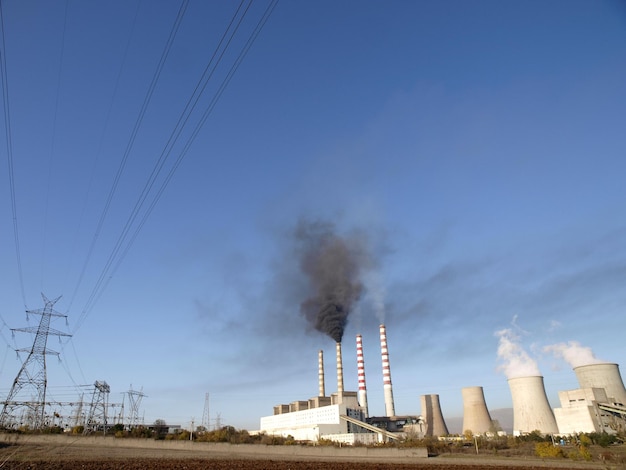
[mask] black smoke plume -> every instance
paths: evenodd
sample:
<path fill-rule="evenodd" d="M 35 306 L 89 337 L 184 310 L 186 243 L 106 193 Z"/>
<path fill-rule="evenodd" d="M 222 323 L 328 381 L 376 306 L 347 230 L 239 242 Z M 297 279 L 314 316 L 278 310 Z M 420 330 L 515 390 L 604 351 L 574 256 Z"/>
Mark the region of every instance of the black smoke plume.
<path fill-rule="evenodd" d="M 301 312 L 315 329 L 328 335 L 337 342 L 341 342 L 348 317 L 354 304 L 358 301 L 363 290 L 360 274 L 366 257 L 362 242 L 356 237 L 341 237 L 335 233 L 334 225 L 327 222 L 319 222 L 300 221 L 295 230 L 295 235 L 300 247 L 300 268 L 309 281 L 310 295 L 300 306 Z"/>

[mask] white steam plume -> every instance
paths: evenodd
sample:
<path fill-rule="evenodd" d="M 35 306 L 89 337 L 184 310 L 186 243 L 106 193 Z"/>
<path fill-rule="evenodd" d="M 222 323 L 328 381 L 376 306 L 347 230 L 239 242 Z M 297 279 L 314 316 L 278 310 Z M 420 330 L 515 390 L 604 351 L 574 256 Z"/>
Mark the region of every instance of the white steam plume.
<path fill-rule="evenodd" d="M 534 376 L 539 376 L 540 372 L 535 360 L 531 358 L 519 344 L 519 337 L 510 329 L 504 329 L 496 332 L 495 334 L 499 339 L 498 352 L 498 357 L 502 363 L 498 368 L 498 371 L 502 371 L 508 379 L 519 377 Z"/>
<path fill-rule="evenodd" d="M 584 365 L 601 363 L 605 362 L 595 357 L 595 356 L 591 348 L 583 346 L 576 341 L 570 341 L 566 343 L 559 343 L 543 347 L 543 352 L 551 353 L 563 359 L 573 368 Z"/>
<path fill-rule="evenodd" d="M 384 324 L 385 322 L 385 305 L 386 289 L 378 272 L 370 271 L 364 275 L 364 281 L 366 288 L 366 296 L 373 306 L 374 312 L 379 323 Z"/>

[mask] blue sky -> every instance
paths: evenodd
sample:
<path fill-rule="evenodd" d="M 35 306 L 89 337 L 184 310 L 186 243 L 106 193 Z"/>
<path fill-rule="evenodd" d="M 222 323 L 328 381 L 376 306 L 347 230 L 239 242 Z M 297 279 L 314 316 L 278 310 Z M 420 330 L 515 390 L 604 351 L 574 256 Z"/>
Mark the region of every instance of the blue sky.
<path fill-rule="evenodd" d="M 624 134 L 626 99 L 626 7 L 619 1 L 477 1 L 307 2 L 282 0 L 276 8 L 187 150 L 183 149 L 269 2 L 254 3 L 190 116 L 132 228 L 132 234 L 151 200 L 156 203 L 129 248 L 115 255 L 114 269 L 104 270 L 137 201 L 236 8 L 236 3 L 190 1 L 134 139 L 132 134 L 181 3 L 177 2 L 4 2 L 2 6 L 12 160 L 21 271 L 17 262 L 5 131 L 2 135 L 3 175 L 0 210 L 0 310 L 4 348 L 0 391 L 6 394 L 20 366 L 13 349 L 29 346 L 33 339 L 8 330 L 37 323 L 23 311 L 43 307 L 40 292 L 51 298 L 63 295 L 54 308 L 70 317 L 52 327 L 74 333 L 71 342 L 49 341 L 62 357 L 48 359 L 50 393 L 59 400 L 73 400 L 81 385 L 106 380 L 116 403 L 131 386 L 146 393 L 142 406 L 143 419 L 185 424 L 202 418 L 205 394 L 209 392 L 211 420 L 253 430 L 274 405 L 317 395 L 317 350 L 326 351 L 327 391 L 333 391 L 334 341 L 311 328 L 299 311 L 307 291 L 307 278 L 300 272 L 293 233 L 299 221 L 325 221 L 348 242 L 357 234 L 373 262 L 363 278 L 367 289 L 350 314 L 343 341 L 346 390 L 357 390 L 355 334 L 363 334 L 370 414 L 384 414 L 378 324 L 386 323 L 397 414 L 419 414 L 419 395 L 438 392 L 445 417 L 462 415 L 461 387 L 482 385 L 490 409 L 512 406 L 495 332 L 509 328 L 520 348 L 538 363 L 553 408 L 558 406 L 557 390 L 576 388 L 575 376 L 566 362 L 543 350 L 548 345 L 576 340 L 603 360 L 623 364 L 626 293 L 626 141 Z M 180 154 L 183 158 L 159 199 L 153 198 Z M 100 275 L 107 279 L 103 289 L 95 291 Z"/>

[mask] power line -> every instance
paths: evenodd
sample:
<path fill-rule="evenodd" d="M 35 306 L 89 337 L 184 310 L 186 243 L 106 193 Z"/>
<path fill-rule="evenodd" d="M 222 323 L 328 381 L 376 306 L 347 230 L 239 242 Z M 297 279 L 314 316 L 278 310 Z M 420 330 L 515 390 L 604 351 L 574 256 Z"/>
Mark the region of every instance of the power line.
<path fill-rule="evenodd" d="M 176 18 L 171 30 L 160 59 L 149 86 L 139 113 L 135 123 L 121 161 L 109 192 L 95 232 L 77 283 L 72 296 L 72 302 L 79 288 L 92 255 L 98 238 L 103 226 L 120 179 L 135 141 L 138 132 L 144 117 L 171 48 L 180 26 L 188 5 L 188 0 L 184 0 L 181 4 Z M 103 281 L 101 276 L 97 282 L 90 299 Z M 82 312 L 78 320 L 77 324 L 81 322 Z"/>
<path fill-rule="evenodd" d="M 110 123 L 113 107 L 118 91 L 123 71 L 126 63 L 131 42 L 134 36 L 135 29 L 139 12 L 141 1 L 138 1 L 133 20 L 130 33 L 124 50 L 123 58 L 120 64 L 105 121 L 97 146 L 87 189 L 87 193 L 84 199 L 84 203 L 81 212 L 75 236 L 75 242 L 73 246 L 77 245 L 76 241 L 87 209 L 87 205 L 92 186 L 95 179 L 97 165 L 102 151 L 102 145 L 105 139 L 105 135 Z M 81 270 L 73 292 L 68 303 L 67 312 L 71 309 L 78 291 L 81 285 L 94 248 L 100 233 L 99 227 L 94 233 L 91 244 Z M 68 266 L 68 271 L 73 257 L 73 251 Z"/>
<path fill-rule="evenodd" d="M 46 254 L 46 239 L 48 220 L 48 216 L 50 200 L 53 164 L 55 156 L 55 151 L 56 133 L 60 94 L 61 76 L 63 67 L 65 47 L 65 38 L 67 23 L 68 0 L 66 0 L 65 4 L 63 28 L 62 32 L 60 57 L 57 75 L 56 95 L 52 128 L 52 141 L 50 147 L 50 152 L 48 170 L 47 187 L 47 191 L 45 199 L 45 207 L 43 221 L 42 254 L 41 259 L 41 268 L 40 289 L 43 291 Z"/>
<path fill-rule="evenodd" d="M 26 299 L 24 286 L 19 237 L 18 223 L 15 190 L 12 137 L 10 116 L 9 95 L 8 78 L 6 64 L 6 52 L 5 37 L 4 16 L 2 8 L 2 1 L 0 0 L 0 73 L 2 82 L 3 104 L 8 165 L 8 172 L 10 188 L 14 238 L 19 279 L 22 299 L 26 309 Z"/>
<path fill-rule="evenodd" d="M 180 137 L 209 82 L 213 76 L 243 21 L 253 1 L 250 0 L 242 11 L 243 0 L 234 14 L 203 73 L 178 120 L 138 199 L 98 280 L 79 317 L 73 331 L 76 332 L 108 284 L 111 277 L 118 268 L 125 257 L 144 224 L 147 220 L 170 180 L 198 134 L 204 123 L 214 108 L 241 62 L 256 39 L 277 4 L 278 0 L 271 1 L 241 50 L 203 114 L 200 120 L 196 125 L 175 162 L 153 198 L 127 244 L 122 247 L 137 217 L 174 147 Z"/>

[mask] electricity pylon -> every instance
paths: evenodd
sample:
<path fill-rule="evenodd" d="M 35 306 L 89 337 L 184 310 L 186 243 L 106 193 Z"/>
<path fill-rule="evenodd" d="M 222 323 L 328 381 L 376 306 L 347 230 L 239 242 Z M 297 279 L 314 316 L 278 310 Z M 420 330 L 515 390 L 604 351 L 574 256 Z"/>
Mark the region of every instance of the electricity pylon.
<path fill-rule="evenodd" d="M 210 430 L 210 426 L 209 407 L 209 394 L 208 391 L 205 395 L 205 400 L 203 414 L 201 425 L 205 428 L 206 432 Z"/>
<path fill-rule="evenodd" d="M 139 391 L 133 390 L 131 383 L 130 391 L 125 392 L 128 394 L 130 409 L 130 414 L 129 418 L 128 423 L 129 428 L 131 429 L 141 424 L 139 418 L 139 408 L 143 397 L 146 397 L 142 390 L 143 388 Z"/>
<path fill-rule="evenodd" d="M 83 434 L 88 434 L 92 432 L 96 432 L 101 428 L 106 433 L 108 423 L 107 418 L 108 399 L 110 391 L 110 387 L 106 381 L 96 381 L 94 384 L 94 391 L 90 408 L 83 432 Z"/>
<path fill-rule="evenodd" d="M 13 427 L 17 425 L 27 425 L 33 429 L 40 429 L 46 425 L 45 414 L 47 381 L 46 364 L 46 355 L 52 354 L 58 357 L 59 353 L 47 348 L 48 335 L 69 337 L 69 334 L 50 328 L 51 317 L 62 317 L 67 318 L 67 316 L 54 311 L 53 306 L 62 296 L 50 301 L 42 292 L 42 295 L 45 305 L 43 309 L 33 310 L 26 310 L 27 314 L 42 315 L 38 327 L 29 327 L 12 329 L 12 332 L 20 332 L 35 333 L 35 338 L 31 349 L 17 349 L 16 353 L 25 352 L 29 353 L 14 381 L 11 389 L 7 397 L 0 415 L 0 427 Z M 24 409 L 19 420 L 17 412 L 20 408 Z"/>

